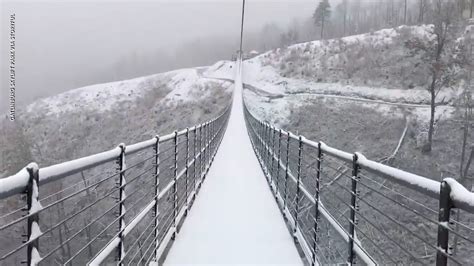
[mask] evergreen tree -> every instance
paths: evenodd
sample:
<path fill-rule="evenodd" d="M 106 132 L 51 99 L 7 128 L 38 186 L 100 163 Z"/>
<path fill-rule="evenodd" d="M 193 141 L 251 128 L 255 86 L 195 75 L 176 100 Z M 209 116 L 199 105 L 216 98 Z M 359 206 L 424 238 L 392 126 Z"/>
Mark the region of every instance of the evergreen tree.
<path fill-rule="evenodd" d="M 330 7 L 329 0 L 321 0 L 321 1 L 318 5 L 313 15 L 314 22 L 317 27 L 320 27 L 321 31 L 320 30 L 321 35 L 320 38 L 323 39 L 324 35 L 324 28 L 327 23 L 329 20 L 331 13 Z"/>

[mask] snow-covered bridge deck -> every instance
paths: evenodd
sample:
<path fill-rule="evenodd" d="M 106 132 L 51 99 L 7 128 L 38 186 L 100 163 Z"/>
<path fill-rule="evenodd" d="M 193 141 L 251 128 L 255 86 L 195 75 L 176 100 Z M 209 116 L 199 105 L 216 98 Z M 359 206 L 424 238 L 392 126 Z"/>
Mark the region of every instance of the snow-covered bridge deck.
<path fill-rule="evenodd" d="M 271 192 L 251 145 L 245 125 L 242 103 L 242 83 L 238 77 L 235 84 L 234 101 L 228 127 L 220 147 L 216 155 L 215 160 L 201 189 L 200 197 L 197 197 L 166 259 L 164 264 L 276 264 L 301 265 L 302 261 Z"/>

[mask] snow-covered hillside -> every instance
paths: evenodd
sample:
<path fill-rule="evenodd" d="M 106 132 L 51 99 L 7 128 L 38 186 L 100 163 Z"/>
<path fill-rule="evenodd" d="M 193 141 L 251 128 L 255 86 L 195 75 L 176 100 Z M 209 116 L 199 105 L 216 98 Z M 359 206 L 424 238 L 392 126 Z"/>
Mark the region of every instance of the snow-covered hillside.
<path fill-rule="evenodd" d="M 302 43 L 290 46 L 288 48 L 272 50 L 253 59 L 264 66 L 272 66 L 282 77 L 295 78 L 300 78 L 320 83 L 339 83 L 367 87 L 398 89 L 425 89 L 430 75 L 427 63 L 423 61 L 422 54 L 407 47 L 407 41 L 415 39 L 426 44 L 433 38 L 433 28 L 430 24 L 422 26 L 401 26 L 396 28 L 379 30 L 375 32 L 335 39 Z"/>
<path fill-rule="evenodd" d="M 202 75 L 209 67 L 194 68 L 184 69 L 121 81 L 93 85 L 75 89 L 50 97 L 37 100 L 24 108 L 20 107 L 17 113 L 17 123 L 13 124 L 6 120 L 0 120 L 1 137 L 0 144 L 2 151 L 0 155 L 0 174 L 7 175 L 14 173 L 32 160 L 44 165 L 48 165 L 109 149 L 122 142 L 129 144 L 147 139 L 157 134 L 163 134 L 205 121 L 221 112 L 229 102 L 232 90 L 230 81 L 207 78 Z"/>
<path fill-rule="evenodd" d="M 207 89 L 209 84 L 212 80 L 204 78 L 199 73 L 203 70 L 199 68 L 191 68 L 189 69 L 184 69 L 121 81 L 93 85 L 75 89 L 50 97 L 38 100 L 27 106 L 26 111 L 30 113 L 41 113 L 41 115 L 60 115 L 63 113 L 79 113 L 85 111 L 89 111 L 106 112 L 119 107 L 122 103 L 135 101 L 139 98 L 143 97 L 149 92 L 165 84 L 168 90 L 166 96 L 159 100 L 163 103 L 170 104 L 184 103 L 190 101 L 198 101 L 210 96 L 213 90 Z M 223 83 L 223 82 L 214 80 L 213 82 Z"/>
<path fill-rule="evenodd" d="M 305 105 L 315 99 L 330 100 L 332 105 L 342 105 L 353 103 L 373 109 L 385 115 L 403 117 L 407 115 L 421 121 L 426 121 L 429 117 L 430 94 L 427 89 L 430 81 L 430 73 L 426 62 L 422 62 L 420 54 L 409 49 L 405 44 L 407 40 L 415 38 L 427 42 L 433 38 L 431 24 L 421 26 L 405 26 L 337 39 L 302 43 L 266 52 L 244 62 L 244 82 L 247 86 L 247 99 L 262 118 L 274 121 L 287 121 L 292 109 Z M 450 117 L 456 109 L 452 106 L 459 98 L 462 82 L 456 85 L 442 89 L 437 96 L 437 117 Z M 230 74 L 231 63 L 222 62 L 213 66 L 213 74 L 224 78 Z"/>

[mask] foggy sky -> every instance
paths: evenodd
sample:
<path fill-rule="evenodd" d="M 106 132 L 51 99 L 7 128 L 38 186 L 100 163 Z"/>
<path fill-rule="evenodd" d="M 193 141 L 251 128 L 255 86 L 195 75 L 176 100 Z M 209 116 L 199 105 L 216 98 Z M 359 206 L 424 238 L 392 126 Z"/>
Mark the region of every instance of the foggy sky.
<path fill-rule="evenodd" d="M 139 1 L 120 2 L 107 0 L 97 1 L 50 1 L 46 2 L 30 1 L 0 1 L 1 10 L 1 68 L 0 113 L 7 111 L 9 90 L 8 83 L 9 68 L 8 51 L 9 17 L 11 13 L 16 13 L 16 100 L 19 105 L 29 103 L 37 98 L 56 94 L 67 90 L 97 82 L 110 81 L 90 78 L 107 69 L 124 57 L 134 54 L 146 55 L 161 51 L 172 54 L 177 47 L 184 42 L 199 38 L 204 39 L 210 36 L 222 36 L 222 38 L 234 38 L 236 51 L 238 47 L 237 37 L 240 33 L 241 0 L 235 0 Z M 274 22 L 285 28 L 294 18 L 305 19 L 311 15 L 318 1 L 311 0 L 247 0 L 246 9 L 245 31 L 258 31 L 265 23 Z"/>

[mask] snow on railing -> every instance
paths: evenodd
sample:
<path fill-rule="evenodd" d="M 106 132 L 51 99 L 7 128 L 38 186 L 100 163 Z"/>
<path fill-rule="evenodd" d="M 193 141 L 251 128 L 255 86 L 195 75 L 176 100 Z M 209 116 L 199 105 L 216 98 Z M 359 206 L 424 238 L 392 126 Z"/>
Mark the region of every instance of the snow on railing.
<path fill-rule="evenodd" d="M 440 182 L 385 165 L 368 159 L 360 153 L 351 154 L 278 128 L 255 118 L 249 111 L 244 103 L 246 123 L 254 149 L 277 201 L 289 223 L 296 241 L 310 264 L 323 264 L 354 263 L 358 258 L 366 265 L 381 264 L 411 264 L 415 263 L 445 265 L 449 262 L 465 264 L 473 261 L 474 239 L 473 224 L 469 222 L 474 215 L 474 195 L 452 178 L 446 178 Z M 416 228 L 421 226 L 430 229 L 424 235 Z M 468 218 L 458 216 L 461 209 Z M 450 215 L 452 211 L 458 211 L 456 218 Z M 463 249 L 455 249 L 462 244 L 458 241 L 463 241 Z"/>
<path fill-rule="evenodd" d="M 179 232 L 179 226 L 195 198 L 207 173 L 225 131 L 231 108 L 227 107 L 225 111 L 216 118 L 202 124 L 163 136 L 157 136 L 149 140 L 127 146 L 123 144 L 109 151 L 42 168 L 32 163 L 14 175 L 0 179 L 0 201 L 3 207 L 14 202 L 13 211 L 2 210 L 0 214 L 0 239 L 12 239 L 12 243 L 0 243 L 0 265 L 15 264 L 25 261 L 28 265 L 45 264 L 84 264 L 97 265 L 114 261 L 119 264 L 148 264 L 152 262 L 159 262 L 170 241 Z M 22 240 L 14 233 L 22 230 L 26 224 L 27 228 L 24 242 L 15 244 Z M 19 206 L 23 200 L 13 196 L 26 194 L 26 207 Z M 86 172 L 95 173 L 87 177 Z"/>

